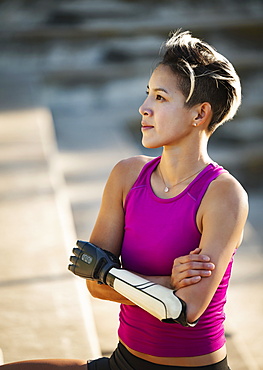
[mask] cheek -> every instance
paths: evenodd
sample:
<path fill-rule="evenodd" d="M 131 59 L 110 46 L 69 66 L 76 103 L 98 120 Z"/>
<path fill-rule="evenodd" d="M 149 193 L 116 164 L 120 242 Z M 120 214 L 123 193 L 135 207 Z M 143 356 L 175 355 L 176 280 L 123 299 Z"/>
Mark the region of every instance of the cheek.
<path fill-rule="evenodd" d="M 161 124 L 169 125 L 173 125 L 176 121 L 176 116 L 177 118 L 178 113 L 176 110 L 167 108 L 167 106 L 163 106 L 163 108 L 156 113 L 156 117 Z"/>
<path fill-rule="evenodd" d="M 164 128 L 163 134 L 167 137 L 171 138 L 184 136 L 188 133 L 190 128 L 192 127 L 191 125 L 191 121 L 188 116 L 184 111 L 176 110 L 177 111 L 164 112 L 162 124 L 160 128 Z"/>
<path fill-rule="evenodd" d="M 162 125 L 163 125 L 168 129 L 176 129 L 179 123 L 180 125 L 181 117 L 180 112 L 176 111 L 178 110 L 166 109 L 166 110 L 164 109 L 159 117 L 160 117 L 160 121 Z"/>

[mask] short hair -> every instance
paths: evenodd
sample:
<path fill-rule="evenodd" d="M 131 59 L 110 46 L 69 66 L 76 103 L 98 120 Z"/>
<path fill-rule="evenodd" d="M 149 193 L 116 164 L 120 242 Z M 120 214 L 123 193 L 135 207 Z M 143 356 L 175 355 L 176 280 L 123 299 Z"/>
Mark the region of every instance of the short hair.
<path fill-rule="evenodd" d="M 194 38 L 189 31 L 182 32 L 179 30 L 170 34 L 168 39 L 164 45 L 163 51 L 164 53 L 160 64 L 169 66 L 178 78 L 178 87 L 186 98 L 185 105 L 189 108 L 207 101 L 211 104 L 213 115 L 208 127 L 208 129 L 211 133 L 215 131 L 217 127 L 221 125 L 225 122 L 232 119 L 236 113 L 241 103 L 241 89 L 240 80 L 232 64 L 213 47 L 197 38 Z"/>

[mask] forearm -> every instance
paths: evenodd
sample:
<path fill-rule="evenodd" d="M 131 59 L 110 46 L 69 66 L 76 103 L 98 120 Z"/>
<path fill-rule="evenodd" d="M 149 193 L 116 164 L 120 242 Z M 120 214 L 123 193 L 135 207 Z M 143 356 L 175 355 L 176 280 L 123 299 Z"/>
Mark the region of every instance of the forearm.
<path fill-rule="evenodd" d="M 92 296 L 99 299 L 113 301 L 118 303 L 130 305 L 134 305 L 134 303 L 133 303 L 110 287 L 110 286 L 102 284 L 98 284 L 97 281 L 87 280 L 86 279 L 86 284 L 89 291 Z M 170 282 L 170 276 L 147 276 L 139 274 L 136 274 L 155 283 L 166 287 L 171 289 L 172 288 Z"/>
<path fill-rule="evenodd" d="M 69 257 L 72 264 L 69 265 L 69 270 L 78 276 L 83 277 L 93 282 L 88 282 L 88 286 L 93 296 L 99 298 L 126 304 L 131 304 L 131 302 L 140 307 L 160 320 L 164 322 L 175 323 L 179 323 L 184 326 L 193 326 L 197 323 L 189 324 L 186 319 L 186 303 L 175 295 L 173 289 L 167 287 L 160 284 L 170 285 L 169 281 L 169 277 L 152 277 L 151 281 L 126 270 L 120 268 L 120 264 L 115 255 L 96 246 L 91 243 L 82 241 L 77 241 L 78 248 L 73 249 L 74 256 Z M 109 290 L 108 286 L 114 289 L 113 291 Z"/>
<path fill-rule="evenodd" d="M 166 287 L 170 289 L 174 289 L 173 288 L 171 284 L 171 276 L 148 276 L 140 274 L 135 274 L 142 277 L 146 279 L 162 286 Z"/>
<path fill-rule="evenodd" d="M 94 298 L 98 298 L 98 299 L 111 301 L 122 304 L 130 305 L 134 305 L 134 303 L 133 303 L 110 287 L 110 286 L 102 284 L 98 284 L 97 281 L 86 280 L 86 284 L 88 289 L 90 293 Z"/>
<path fill-rule="evenodd" d="M 196 284 L 195 284 L 181 288 L 176 291 L 176 295 L 180 298 L 186 303 L 187 307 L 187 318 L 190 323 L 198 319 L 204 312 L 208 306 L 212 299 L 221 281 L 226 268 L 225 264 L 218 262 L 214 264 L 216 266 L 212 274 L 208 278 L 204 277 Z"/>

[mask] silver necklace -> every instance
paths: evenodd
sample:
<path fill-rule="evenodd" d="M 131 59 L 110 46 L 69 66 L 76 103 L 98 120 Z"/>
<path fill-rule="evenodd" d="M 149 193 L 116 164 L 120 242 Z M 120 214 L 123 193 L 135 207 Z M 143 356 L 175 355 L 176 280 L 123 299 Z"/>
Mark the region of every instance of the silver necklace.
<path fill-rule="evenodd" d="M 166 184 L 163 177 L 160 167 L 160 166 L 159 164 L 158 168 L 163 182 L 165 186 L 164 190 L 162 190 L 166 193 L 167 193 L 174 187 L 180 184 L 194 176 L 200 173 L 207 165 L 203 168 L 195 173 L 187 177 L 173 185 L 169 187 Z"/>

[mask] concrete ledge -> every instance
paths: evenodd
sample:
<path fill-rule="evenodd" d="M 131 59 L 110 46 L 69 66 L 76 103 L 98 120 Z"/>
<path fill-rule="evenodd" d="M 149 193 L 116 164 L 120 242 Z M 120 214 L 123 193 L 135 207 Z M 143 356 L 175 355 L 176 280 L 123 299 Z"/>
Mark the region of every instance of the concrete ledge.
<path fill-rule="evenodd" d="M 1 204 L 0 213 L 1 237 L 0 284 L 1 298 L 0 347 L 3 351 L 6 362 L 34 358 L 76 358 L 91 359 L 101 355 L 89 297 L 84 280 L 78 279 L 67 271 L 68 259 L 76 238 L 73 220 L 62 173 L 59 166 L 56 144 L 54 135 L 52 118 L 48 110 L 40 108 L 31 110 L 0 112 L 0 174 L 1 178 L 0 191 Z"/>

